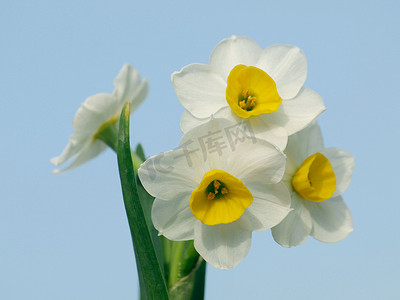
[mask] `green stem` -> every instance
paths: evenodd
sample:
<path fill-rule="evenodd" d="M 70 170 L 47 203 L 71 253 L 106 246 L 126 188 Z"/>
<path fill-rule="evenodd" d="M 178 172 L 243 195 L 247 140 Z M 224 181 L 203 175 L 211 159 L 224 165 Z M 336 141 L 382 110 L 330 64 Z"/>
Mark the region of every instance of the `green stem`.
<path fill-rule="evenodd" d="M 205 283 L 206 267 L 206 263 L 203 259 L 200 266 L 197 270 L 195 276 L 194 283 L 194 287 L 193 287 L 191 300 L 202 300 L 204 299 L 205 291 Z"/>
<path fill-rule="evenodd" d="M 160 236 L 161 246 L 162 251 L 163 265 L 166 282 L 168 282 L 169 274 L 169 267 L 171 262 L 170 257 L 171 259 L 171 252 L 172 244 L 173 242 L 163 236 Z"/>
<path fill-rule="evenodd" d="M 180 241 L 176 242 L 172 242 L 171 249 L 171 253 L 170 266 L 168 280 L 168 288 L 171 288 L 174 284 L 180 280 L 180 270 L 181 260 L 183 252 L 185 246 L 185 242 L 183 241 Z"/>
<path fill-rule="evenodd" d="M 195 241 L 191 240 L 186 242 L 186 247 L 183 256 L 181 266 L 181 271 L 182 277 L 188 275 L 196 265 L 197 262 L 199 258 L 199 253 L 195 250 L 194 246 L 194 242 Z"/>
<path fill-rule="evenodd" d="M 181 274 L 180 280 L 173 285 L 169 290 L 169 295 L 171 300 L 204 300 L 205 274 L 205 262 L 199 255 L 195 264 L 188 274 Z"/>

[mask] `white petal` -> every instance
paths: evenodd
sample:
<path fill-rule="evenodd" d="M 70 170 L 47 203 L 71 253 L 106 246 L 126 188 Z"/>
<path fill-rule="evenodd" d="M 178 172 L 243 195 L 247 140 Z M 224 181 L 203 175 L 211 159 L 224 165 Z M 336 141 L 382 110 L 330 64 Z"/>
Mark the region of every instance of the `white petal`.
<path fill-rule="evenodd" d="M 319 203 L 315 203 L 307 200 L 306 206 L 311 215 L 313 227 L 312 228 L 311 235 L 316 239 L 322 242 L 331 243 L 339 241 L 345 238 L 353 229 L 352 217 L 348 208 L 344 202 L 341 196 L 338 196 Z"/>
<path fill-rule="evenodd" d="M 252 181 L 257 180 L 266 184 L 279 182 L 283 176 L 286 158 L 284 154 L 274 145 L 264 140 L 258 139 L 254 133 L 248 121 L 240 119 L 238 123 L 227 119 L 213 118 L 211 120 L 192 129 L 185 133 L 180 142 L 180 148 L 185 148 L 188 153 L 195 153 L 199 155 L 200 161 L 203 165 L 202 169 L 206 172 L 212 169 L 217 169 L 224 170 L 243 181 L 247 180 Z"/>
<path fill-rule="evenodd" d="M 103 141 L 97 140 L 93 140 L 93 141 L 87 144 L 79 153 L 71 164 L 66 168 L 60 170 L 58 169 L 53 171 L 54 174 L 59 174 L 68 170 L 70 170 L 79 166 L 90 160 L 97 156 L 105 150 L 107 149 L 107 145 L 102 142 Z"/>
<path fill-rule="evenodd" d="M 248 119 L 244 119 L 240 118 L 232 111 L 230 107 L 223 107 L 214 114 L 213 113 L 212 117 L 217 118 L 224 118 L 237 124 L 245 123 L 249 131 L 249 134 L 253 137 L 266 140 L 266 141 L 275 145 L 281 150 L 285 149 L 287 141 L 287 133 L 285 129 L 279 126 L 270 123 L 266 123 L 263 118 L 259 116 L 255 116 Z M 190 113 L 187 109 L 183 114 L 180 121 L 181 129 L 185 134 L 187 132 L 191 129 L 207 122 L 212 118 L 197 118 Z"/>
<path fill-rule="evenodd" d="M 288 144 L 285 152 L 287 156 L 291 161 L 295 163 L 296 167 L 296 171 L 307 157 L 318 152 L 322 152 L 324 148 L 322 134 L 319 126 L 317 122 L 313 122 L 312 124 L 308 126 L 304 129 L 294 134 L 289 137 Z"/>
<path fill-rule="evenodd" d="M 232 110 L 229 106 L 224 106 L 216 112 L 209 117 L 208 118 L 200 119 L 198 119 L 198 122 L 201 120 L 201 124 L 205 123 L 213 118 L 214 119 L 225 119 L 232 123 L 232 124 L 236 123 L 241 123 L 243 119 L 238 117 Z M 200 123 L 197 124 L 196 126 L 200 125 Z"/>
<path fill-rule="evenodd" d="M 238 142 L 235 146 L 234 151 L 227 158 L 226 168 L 228 172 L 241 180 L 246 184 L 248 182 L 258 182 L 262 184 L 273 184 L 279 182 L 282 178 L 285 170 L 286 158 L 282 152 L 273 145 L 263 140 L 255 139 L 253 142 L 246 141 Z"/>
<path fill-rule="evenodd" d="M 232 122 L 238 123 L 242 122 L 242 119 L 238 117 L 237 116 L 231 109 L 229 106 L 225 106 L 217 111 L 217 112 L 206 118 L 197 118 L 190 113 L 189 111 L 185 110 L 181 118 L 181 123 L 180 121 L 181 129 L 184 133 L 185 133 L 191 129 L 192 129 L 202 124 L 204 124 L 211 120 L 212 118 L 219 119 L 226 119 Z"/>
<path fill-rule="evenodd" d="M 204 118 L 197 118 L 191 114 L 188 110 L 185 110 L 182 115 L 180 122 L 180 127 L 183 133 L 185 133 L 194 128 L 209 121 L 211 118 L 212 117 Z"/>
<path fill-rule="evenodd" d="M 205 225 L 199 221 L 196 220 L 194 245 L 199 254 L 210 264 L 217 269 L 233 269 L 240 261 L 244 259 L 250 249 L 252 233 L 250 231 L 244 230 L 238 225 L 238 221 L 229 224 L 213 225 L 214 226 Z"/>
<path fill-rule="evenodd" d="M 334 172 L 336 176 L 336 189 L 332 197 L 338 196 L 345 192 L 349 186 L 352 178 L 352 174 L 354 169 L 354 158 L 351 154 L 344 150 L 336 148 L 326 148 L 319 152 L 327 157 L 331 164 Z"/>
<path fill-rule="evenodd" d="M 192 64 L 183 68 L 180 72 L 176 72 L 172 74 L 171 78 L 175 91 L 180 102 L 186 109 L 196 117 L 201 118 L 208 117 L 224 106 L 228 106 L 226 99 L 226 83 L 219 73 L 214 71 L 212 67 L 208 65 L 198 64 Z"/>
<path fill-rule="evenodd" d="M 143 102 L 147 95 L 149 90 L 148 83 L 146 79 L 144 79 L 137 88 L 136 92 L 134 94 L 131 99 L 131 108 L 130 112 L 133 113 L 140 105 Z"/>
<path fill-rule="evenodd" d="M 158 230 L 160 235 L 163 235 L 169 239 L 175 241 L 190 240 L 194 240 L 194 226 L 196 219 L 192 213 L 189 205 L 190 193 L 183 193 L 171 200 L 162 200 L 158 198 L 155 199 L 152 209 L 152 220 L 154 227 Z"/>
<path fill-rule="evenodd" d="M 295 193 L 291 193 L 291 199 L 292 203 L 291 206 L 293 209 L 281 223 L 271 229 L 274 238 L 276 242 L 285 247 L 290 247 L 300 245 L 306 241 L 311 232 L 312 224 L 311 217 L 309 212 L 304 206 L 303 201 L 307 201 L 302 199 Z"/>
<path fill-rule="evenodd" d="M 219 71 L 225 82 L 230 72 L 235 66 L 239 64 L 243 64 L 247 66 L 254 66 L 259 58 L 262 51 L 261 47 L 253 40 L 247 37 L 241 37 L 231 36 L 233 37 L 222 40 L 214 49 L 211 54 L 210 59 L 210 65 Z"/>
<path fill-rule="evenodd" d="M 136 86 L 140 84 L 140 74 L 135 68 L 128 64 L 124 64 L 116 78 L 114 79 L 114 83 L 115 89 L 113 93 L 116 98 L 121 99 L 126 99 L 128 94 L 129 95 L 133 94 Z M 126 100 L 125 102 L 130 100 Z"/>
<path fill-rule="evenodd" d="M 253 202 L 245 211 L 241 218 L 246 227 L 247 230 L 252 231 L 266 230 L 280 223 L 287 215 L 290 211 L 291 200 L 289 191 L 283 183 L 274 184 L 272 185 L 256 183 L 247 183 L 246 185 L 253 196 Z"/>
<path fill-rule="evenodd" d="M 233 150 L 226 131 L 236 124 L 226 119 L 212 118 L 210 120 L 190 130 L 184 134 L 179 143 L 179 147 L 186 150 L 189 153 L 197 154 L 200 159 L 200 163 L 202 164 L 202 169 L 206 172 L 212 169 L 226 170 L 226 160 L 231 154 Z"/>
<path fill-rule="evenodd" d="M 55 165 L 58 166 L 76 155 L 86 147 L 90 144 L 90 140 L 75 140 L 70 138 L 68 145 L 65 147 L 60 156 L 52 158 L 50 161 Z"/>
<path fill-rule="evenodd" d="M 155 197 L 165 200 L 173 199 L 186 192 L 190 193 L 196 188 L 197 188 L 202 178 L 205 173 L 199 165 L 199 159 L 195 153 L 185 153 L 185 149 L 178 149 L 159 154 L 149 158 L 141 165 L 138 171 L 138 174 L 143 185 L 148 192 Z"/>
<path fill-rule="evenodd" d="M 128 64 L 125 64 L 122 68 L 120 72 L 117 76 L 114 81 L 115 88 L 113 94 L 119 103 L 121 108 L 128 100 L 132 104 L 131 109 L 132 113 L 143 101 L 147 95 L 148 91 L 148 84 L 146 80 L 141 81 L 140 74 L 135 68 Z"/>
<path fill-rule="evenodd" d="M 229 106 L 223 108 L 216 112 L 213 116 L 216 118 L 224 118 L 228 120 L 237 124 L 244 124 L 243 126 L 248 129 L 248 134 L 255 138 L 265 140 L 270 143 L 273 144 L 283 151 L 286 147 L 288 135 L 285 129 L 281 127 L 267 122 L 260 116 L 253 116 L 247 119 L 240 118 L 235 114 Z"/>
<path fill-rule="evenodd" d="M 75 115 L 73 121 L 74 132 L 70 138 L 68 144 L 63 151 L 60 156 L 51 159 L 51 162 L 58 166 L 63 163 L 72 158 L 83 150 L 83 148 L 88 147 L 92 140 L 94 135 L 102 124 L 112 118 L 116 111 L 118 104 L 112 95 L 103 93 L 94 95 L 86 99 Z"/>
<path fill-rule="evenodd" d="M 264 114 L 262 115 L 266 121 L 277 125 L 283 127 L 287 130 L 289 136 L 299 131 L 307 126 L 314 120 L 326 109 L 320 96 L 312 90 L 304 87 L 296 97 L 288 100 L 283 100 L 282 104 L 276 113 Z"/>
<path fill-rule="evenodd" d="M 282 127 L 269 123 L 265 122 L 264 118 L 260 116 L 255 116 L 248 119 L 248 120 L 256 138 L 262 139 L 268 142 L 273 144 L 283 151 L 286 147 L 288 139 L 288 135 L 286 130 Z"/>
<path fill-rule="evenodd" d="M 78 139 L 78 136 L 83 135 L 90 135 L 91 138 L 103 123 L 111 119 L 115 114 L 118 110 L 119 106 L 118 103 L 112 95 L 104 93 L 100 93 L 89 97 L 83 102 L 81 106 L 76 113 L 72 122 L 74 129 L 74 133 L 72 137 Z"/>
<path fill-rule="evenodd" d="M 304 53 L 297 47 L 286 45 L 276 45 L 269 47 L 263 51 L 256 65 L 258 67 L 262 69 L 272 77 L 276 83 L 279 95 L 284 99 L 289 99 L 296 96 L 305 82 L 307 75 L 307 62 Z"/>

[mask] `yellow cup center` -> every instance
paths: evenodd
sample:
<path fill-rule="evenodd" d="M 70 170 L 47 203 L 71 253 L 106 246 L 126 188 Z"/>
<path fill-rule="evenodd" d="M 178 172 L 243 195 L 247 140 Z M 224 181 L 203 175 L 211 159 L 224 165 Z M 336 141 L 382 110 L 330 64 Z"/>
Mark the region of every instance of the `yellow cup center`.
<path fill-rule="evenodd" d="M 246 208 L 250 206 L 253 200 L 253 196 L 241 180 L 222 170 L 213 169 L 205 174 L 198 187 L 192 192 L 190 200 L 190 207 L 194 216 L 202 222 L 207 225 L 227 224 L 239 219 L 244 212 Z"/>
<path fill-rule="evenodd" d="M 330 198 L 336 189 L 336 177 L 331 164 L 327 158 L 322 153 L 316 153 L 305 159 L 292 180 L 292 187 L 305 199 L 315 202 L 321 202 Z"/>
<path fill-rule="evenodd" d="M 226 98 L 227 101 L 232 110 L 241 118 L 249 118 L 250 116 L 259 115 L 263 113 L 271 113 L 276 111 L 282 103 L 282 100 L 277 91 L 276 84 L 270 76 L 262 70 L 254 66 L 236 65 L 231 71 L 227 79 Z"/>

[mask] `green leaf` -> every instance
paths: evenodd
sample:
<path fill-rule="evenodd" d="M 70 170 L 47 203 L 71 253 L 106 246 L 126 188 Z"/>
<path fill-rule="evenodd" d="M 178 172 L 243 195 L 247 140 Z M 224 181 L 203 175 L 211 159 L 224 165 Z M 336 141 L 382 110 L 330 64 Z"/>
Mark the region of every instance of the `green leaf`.
<path fill-rule="evenodd" d="M 192 293 L 191 300 L 202 300 L 204 299 L 205 291 L 205 282 L 206 266 L 207 262 L 200 258 L 201 262 L 200 266 L 198 268 L 195 272 L 194 285 Z"/>
<path fill-rule="evenodd" d="M 205 267 L 206 265 L 205 261 L 199 256 L 196 264 L 189 274 L 182 278 L 177 282 L 170 288 L 170 299 L 177 300 L 203 300 L 204 298 Z"/>
<path fill-rule="evenodd" d="M 146 159 L 144 151 L 142 145 L 139 143 L 136 148 L 136 151 L 135 151 L 139 158 L 143 161 L 147 160 Z"/>
<path fill-rule="evenodd" d="M 180 270 L 181 268 L 182 277 L 185 276 L 191 272 L 194 268 L 199 258 L 199 253 L 195 250 L 194 246 L 194 242 L 195 241 L 191 240 L 186 242 L 186 247 L 183 253 L 183 255 Z"/>
<path fill-rule="evenodd" d="M 151 211 L 154 200 L 154 197 L 149 194 L 144 188 L 140 181 L 140 179 L 136 176 L 138 192 L 140 201 L 142 206 L 146 221 L 156 252 L 159 262 L 160 266 L 163 266 L 163 261 L 161 241 L 161 236 L 158 236 L 158 232 L 155 228 L 152 222 L 151 217 Z M 164 275 L 164 266 L 162 268 L 163 273 Z"/>
<path fill-rule="evenodd" d="M 159 262 L 161 267 L 163 265 L 163 261 L 161 236 L 159 236 L 157 231 L 154 226 L 151 219 L 151 212 L 153 203 L 155 198 L 148 193 L 145 189 L 140 181 L 139 177 L 136 175 L 137 186 L 138 190 L 139 197 L 144 213 L 146 220 L 153 242 Z M 145 161 L 145 154 L 142 145 L 139 143 L 136 148 L 136 155 L 143 161 Z M 162 267 L 163 274 L 165 274 L 165 269 L 166 268 Z"/>
<path fill-rule="evenodd" d="M 174 285 L 183 278 L 188 276 L 194 270 L 199 259 L 199 255 L 194 246 L 194 240 L 188 241 L 171 241 L 170 244 L 171 254 L 170 252 L 169 271 L 167 283 L 169 289 L 173 288 Z"/>
<path fill-rule="evenodd" d="M 143 209 L 140 202 L 138 192 L 131 154 L 129 138 L 129 126 L 130 104 L 128 101 L 124 107 L 121 114 L 119 129 L 118 147 L 117 156 L 122 189 L 125 207 L 132 238 L 135 253 L 142 299 L 169 299 L 166 286 L 150 233 L 148 227 Z"/>
<path fill-rule="evenodd" d="M 171 257 L 168 281 L 169 293 L 170 299 L 177 300 L 203 300 L 204 298 L 206 263 L 199 255 L 194 246 L 194 240 L 183 242 L 179 242 L 171 241 Z"/>

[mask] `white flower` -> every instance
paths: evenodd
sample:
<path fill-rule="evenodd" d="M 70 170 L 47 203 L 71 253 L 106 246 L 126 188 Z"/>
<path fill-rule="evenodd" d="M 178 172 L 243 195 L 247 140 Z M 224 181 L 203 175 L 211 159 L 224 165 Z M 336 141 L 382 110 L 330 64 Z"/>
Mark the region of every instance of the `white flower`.
<path fill-rule="evenodd" d="M 176 241 L 193 240 L 195 248 L 208 263 L 219 269 L 233 269 L 247 254 L 251 246 L 252 231 L 266 230 L 279 223 L 290 211 L 290 195 L 284 184 L 280 182 L 285 170 L 285 155 L 273 145 L 263 140 L 238 134 L 233 140 L 234 133 L 243 132 L 240 126 L 225 119 L 213 119 L 189 131 L 183 136 L 177 149 L 152 157 L 142 164 L 138 172 L 141 181 L 148 192 L 156 197 L 152 210 L 152 221 L 159 234 Z"/>
<path fill-rule="evenodd" d="M 285 152 L 288 160 L 284 180 L 291 192 L 292 210 L 280 224 L 271 229 L 276 242 L 285 247 L 291 247 L 304 243 L 310 235 L 321 242 L 332 243 L 344 239 L 353 229 L 352 218 L 348 208 L 340 195 L 349 187 L 354 167 L 354 158 L 346 151 L 336 148 L 324 148 L 320 127 L 316 123 L 289 138 L 288 145 Z"/>
<path fill-rule="evenodd" d="M 282 149 L 286 147 L 287 137 L 304 128 L 325 110 L 322 100 L 318 94 L 310 89 L 303 87 L 307 73 L 306 59 L 302 51 L 296 47 L 285 45 L 275 45 L 262 50 L 257 43 L 246 37 L 233 37 L 220 41 L 211 54 L 209 65 L 201 64 L 192 64 L 185 67 L 180 71 L 172 74 L 172 82 L 179 100 L 186 109 L 181 120 L 181 130 L 185 132 L 197 125 L 208 120 L 212 114 L 218 118 L 223 117 L 239 122 L 244 118 L 248 118 L 258 137 L 268 140 Z"/>
<path fill-rule="evenodd" d="M 115 88 L 112 94 L 102 93 L 94 95 L 86 99 L 82 105 L 78 110 L 72 122 L 75 131 L 69 139 L 69 143 L 63 151 L 60 156 L 51 159 L 52 163 L 58 166 L 64 163 L 68 160 L 74 158 L 73 162 L 66 168 L 62 170 L 54 170 L 53 173 L 60 173 L 78 166 L 97 156 L 107 148 L 106 144 L 95 137 L 99 131 L 109 125 L 113 126 L 117 128 L 120 115 L 123 106 L 127 101 L 131 102 L 131 112 L 133 112 L 144 100 L 148 92 L 148 87 L 147 80 L 141 80 L 139 72 L 132 66 L 125 64 L 117 76 L 114 81 Z"/>

